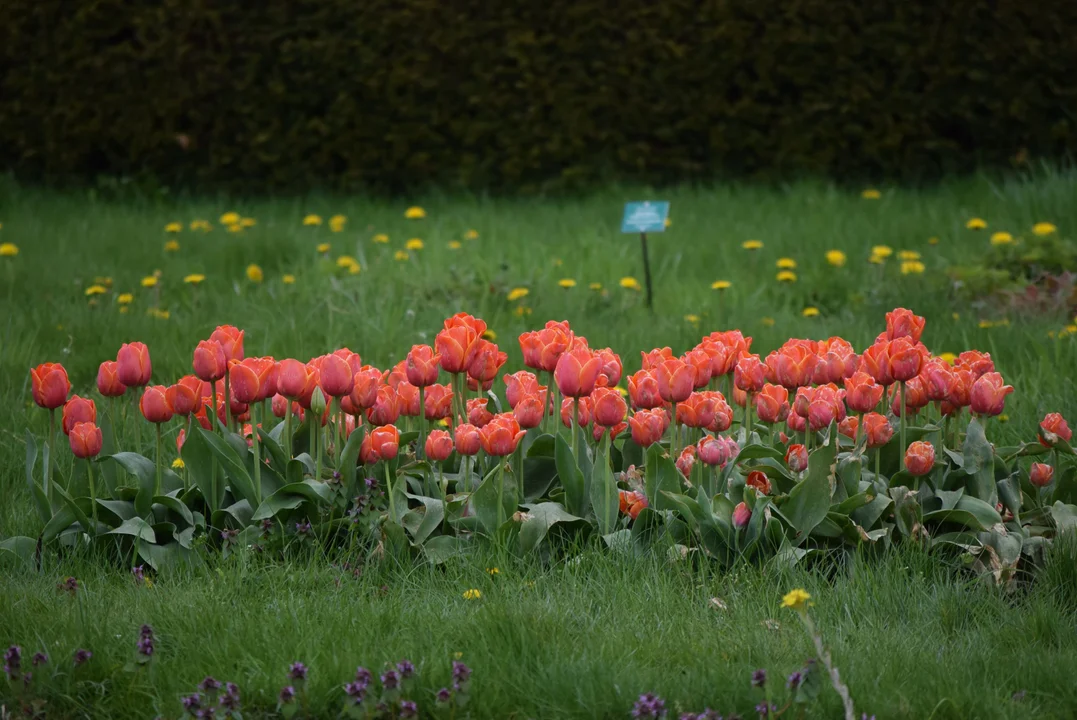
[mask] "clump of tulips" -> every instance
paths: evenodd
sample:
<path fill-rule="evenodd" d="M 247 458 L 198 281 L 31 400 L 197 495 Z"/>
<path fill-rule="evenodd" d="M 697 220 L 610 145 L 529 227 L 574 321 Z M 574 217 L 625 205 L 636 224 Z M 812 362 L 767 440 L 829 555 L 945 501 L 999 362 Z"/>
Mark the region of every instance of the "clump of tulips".
<path fill-rule="evenodd" d="M 286 547 L 296 538 L 339 547 L 421 552 L 438 562 L 482 535 L 525 551 L 554 546 L 566 535 L 596 533 L 610 548 L 630 543 L 696 547 L 721 563 L 786 551 L 799 558 L 812 548 L 896 539 L 954 545 L 1012 571 L 1041 541 L 1077 518 L 1071 488 L 1056 481 L 1063 463 L 1072 463 L 1071 432 L 1060 414 L 1045 417 L 1038 441 L 1011 448 L 995 448 L 987 439 L 988 420 L 1002 413 L 1010 392 L 989 355 L 970 349 L 949 362 L 931 354 L 921 341 L 925 320 L 902 307 L 886 315 L 886 329 L 861 355 L 843 338 L 791 339 L 762 358 L 740 331 L 713 332 L 679 356 L 667 347 L 641 353 L 640 369 L 626 376 L 621 357 L 610 348 L 594 349 L 565 322 L 552 322 L 518 337 L 525 369 L 504 373 L 507 354 L 488 338 L 486 323 L 462 312 L 446 320 L 431 346 L 415 345 L 389 370 L 364 364 L 359 354 L 345 347 L 309 360 L 244 356 L 244 331 L 223 325 L 195 345 L 190 374 L 169 385 L 153 385 L 149 348 L 139 342 L 126 344 L 98 369 L 97 392 L 107 400 L 112 431 L 119 424 L 125 395 L 156 432 L 155 458 L 117 450 L 113 433 L 101 433 L 95 400 L 73 394 L 63 366 L 48 362 L 31 370 L 34 402 L 49 411 L 47 461 L 34 490 L 47 541 L 118 535 L 133 560 L 157 566 L 189 556 L 194 538 L 203 534 L 224 549 Z M 63 462 L 54 448 L 57 409 L 74 458 L 66 478 L 53 478 Z M 161 440 L 174 430 L 177 458 Z M 1048 455 L 1026 469 L 1023 458 Z"/>

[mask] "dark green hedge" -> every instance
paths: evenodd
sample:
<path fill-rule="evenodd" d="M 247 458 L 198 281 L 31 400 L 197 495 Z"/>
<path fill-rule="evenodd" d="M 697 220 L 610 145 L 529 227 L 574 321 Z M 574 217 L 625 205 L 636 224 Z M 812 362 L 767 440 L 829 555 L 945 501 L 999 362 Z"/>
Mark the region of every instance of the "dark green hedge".
<path fill-rule="evenodd" d="M 749 175 L 781 177 L 806 173 L 865 178 L 912 178 L 1011 162 L 1016 154 L 1060 159 L 1077 150 L 1077 0 L 536 0 L 4 0 L 0 5 L 0 165 L 26 178 L 60 182 L 124 174 L 198 187 L 260 190 L 317 186 L 400 188 L 429 183 L 529 190 L 609 179 L 660 181 Z"/>

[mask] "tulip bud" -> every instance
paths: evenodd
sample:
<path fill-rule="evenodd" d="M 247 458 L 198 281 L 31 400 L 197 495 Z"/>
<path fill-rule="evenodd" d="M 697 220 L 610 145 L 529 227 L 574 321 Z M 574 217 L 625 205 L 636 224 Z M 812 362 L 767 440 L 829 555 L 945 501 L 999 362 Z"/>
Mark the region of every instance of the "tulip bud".
<path fill-rule="evenodd" d="M 905 463 L 907 471 L 914 476 L 923 476 L 929 474 L 933 468 L 935 458 L 934 447 L 929 443 L 922 441 L 916 441 L 909 445 L 905 457 Z"/>
<path fill-rule="evenodd" d="M 93 458 L 100 453 L 103 441 L 101 429 L 91 422 L 78 422 L 71 429 L 69 436 L 69 442 L 72 453 L 78 458 L 87 459 Z"/>
<path fill-rule="evenodd" d="M 143 415 L 148 421 L 159 424 L 169 421 L 173 416 L 173 411 L 167 397 L 167 387 L 159 385 L 146 387 L 140 400 L 140 409 Z"/>
<path fill-rule="evenodd" d="M 118 375 L 118 364 L 114 361 L 103 361 L 99 367 L 97 378 L 97 387 L 100 393 L 106 397 L 119 397 L 124 395 L 126 391 L 126 386 L 120 382 Z"/>
<path fill-rule="evenodd" d="M 432 431 L 427 437 L 425 444 L 425 450 L 427 458 L 433 461 L 438 462 L 444 461 L 451 455 L 453 448 L 452 438 L 448 432 L 444 430 L 437 429 Z"/>
<path fill-rule="evenodd" d="M 312 390 L 310 405 L 311 410 L 317 415 L 324 413 L 327 406 L 326 398 L 320 387 L 316 387 Z"/>
<path fill-rule="evenodd" d="M 479 429 L 473 425 L 464 423 L 456 426 L 454 433 L 454 438 L 457 451 L 461 456 L 472 456 L 477 454 L 481 448 L 481 438 Z"/>
<path fill-rule="evenodd" d="M 149 382 L 152 370 L 149 351 L 147 346 L 139 341 L 127 344 L 122 344 L 117 356 L 117 372 L 120 382 L 129 387 L 140 387 L 145 385 Z"/>
<path fill-rule="evenodd" d="M 215 382 L 223 378 L 227 370 L 227 359 L 220 343 L 215 340 L 204 340 L 199 342 L 194 351 L 192 365 L 197 377 L 206 382 Z"/>
<path fill-rule="evenodd" d="M 75 424 L 84 422 L 89 423 L 96 423 L 96 406 L 92 400 L 75 395 L 72 395 L 70 399 L 63 405 L 62 420 L 62 429 L 65 435 L 69 435 Z"/>
<path fill-rule="evenodd" d="M 785 460 L 791 471 L 795 473 L 800 473 L 804 471 L 808 468 L 809 461 L 808 452 L 803 444 L 795 444 L 788 447 Z"/>
<path fill-rule="evenodd" d="M 732 517 L 734 528 L 741 529 L 747 526 L 751 518 L 752 514 L 751 510 L 747 507 L 746 503 L 741 502 L 734 509 Z"/>
<path fill-rule="evenodd" d="M 1036 487 L 1041 488 L 1050 484 L 1053 478 L 1054 468 L 1049 465 L 1041 463 L 1035 463 L 1031 466 L 1030 475 L 1030 482 Z"/>
<path fill-rule="evenodd" d="M 1046 447 L 1054 447 L 1058 442 L 1063 441 L 1068 443 L 1072 437 L 1072 432 L 1063 416 L 1058 413 L 1048 413 L 1040 424 L 1039 441 Z"/>
<path fill-rule="evenodd" d="M 697 450 L 700 460 L 705 464 L 709 466 L 724 466 L 728 459 L 728 451 L 727 446 L 723 439 L 712 435 L 706 435 L 701 439 L 697 445 Z"/>

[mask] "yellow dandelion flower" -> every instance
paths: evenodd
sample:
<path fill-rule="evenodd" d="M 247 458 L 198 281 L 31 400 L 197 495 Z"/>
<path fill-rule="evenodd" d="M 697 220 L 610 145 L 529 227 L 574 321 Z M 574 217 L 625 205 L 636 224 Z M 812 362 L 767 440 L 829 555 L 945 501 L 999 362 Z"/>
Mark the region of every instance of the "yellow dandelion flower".
<path fill-rule="evenodd" d="M 94 283 L 97 284 L 103 285 L 107 288 L 111 288 L 113 284 L 113 279 L 110 277 L 99 276 L 94 278 Z M 157 274 L 155 271 L 155 275 Z"/>
<path fill-rule="evenodd" d="M 241 233 L 244 231 L 244 227 L 238 223 L 234 223 L 227 226 L 228 232 L 233 233 Z"/>
<path fill-rule="evenodd" d="M 987 223 L 983 219 L 976 217 L 969 219 L 966 223 L 966 228 L 972 230 L 981 230 L 987 228 Z"/>
<path fill-rule="evenodd" d="M 1007 413 L 1002 413 L 997 416 L 997 420 L 1001 423 L 1007 423 L 1010 419 Z"/>
<path fill-rule="evenodd" d="M 589 289 L 593 291 L 603 291 L 603 285 L 597 282 L 589 283 Z"/>
<path fill-rule="evenodd" d="M 296 280 L 295 276 L 291 274 L 284 274 L 281 279 L 283 284 L 290 285 L 295 284 Z"/>
<path fill-rule="evenodd" d="M 779 258 L 776 262 L 776 266 L 778 269 L 791 270 L 796 268 L 797 264 L 795 260 L 787 257 L 782 257 L 784 258 Z"/>
<path fill-rule="evenodd" d="M 331 248 L 331 243 L 319 243 L 316 247 L 316 251 L 321 254 L 327 253 Z"/>
<path fill-rule="evenodd" d="M 189 225 L 189 230 L 194 231 L 208 232 L 211 230 L 211 226 L 209 222 L 205 220 L 198 219 L 193 221 Z"/>
<path fill-rule="evenodd" d="M 347 218 L 344 215 L 338 214 L 333 216 L 329 220 L 329 224 L 331 231 L 337 233 L 342 232 L 345 226 Z"/>
<path fill-rule="evenodd" d="M 700 316 L 693 314 L 688 314 L 684 316 L 684 320 L 690 324 L 697 325 L 700 321 Z"/>
<path fill-rule="evenodd" d="M 164 250 L 167 252 L 175 252 L 179 250 L 180 244 L 175 240 L 168 240 L 164 245 Z"/>
<path fill-rule="evenodd" d="M 1037 222 L 1032 228 L 1033 233 L 1038 236 L 1044 236 L 1057 232 L 1057 227 L 1053 224 L 1049 222 Z"/>
<path fill-rule="evenodd" d="M 1014 239 L 1011 233 L 1003 231 L 999 231 L 992 234 L 990 238 L 990 244 L 996 246 L 1012 244 Z"/>
<path fill-rule="evenodd" d="M 234 225 L 239 224 L 241 217 L 237 212 L 227 212 L 220 217 L 219 220 L 220 224 L 225 225 Z"/>
<path fill-rule="evenodd" d="M 791 283 L 796 281 L 797 277 L 795 273 L 788 270 L 784 270 L 776 274 L 776 279 L 780 282 L 784 282 Z"/>
<path fill-rule="evenodd" d="M 838 267 L 843 267 L 846 263 L 847 257 L 845 253 L 839 250 L 828 250 L 825 255 L 827 261 L 831 266 Z"/>
<path fill-rule="evenodd" d="M 186 275 L 182 281 L 186 284 L 197 285 L 205 280 L 204 274 L 196 273 Z"/>
<path fill-rule="evenodd" d="M 515 315 L 518 317 L 523 317 L 528 316 L 532 314 L 532 310 L 530 307 L 519 305 L 514 308 L 513 313 Z"/>
<path fill-rule="evenodd" d="M 473 229 L 468 229 L 464 234 L 464 239 L 469 240 L 474 240 L 479 238 L 479 233 Z"/>
<path fill-rule="evenodd" d="M 509 291 L 507 295 L 508 301 L 512 302 L 525 297 L 529 294 L 529 289 L 521 287 L 516 287 Z"/>
<path fill-rule="evenodd" d="M 0 246 L 0 257 L 13 257 L 18 255 L 19 249 L 14 243 L 2 243 Z"/>
<path fill-rule="evenodd" d="M 166 320 L 170 319 L 170 312 L 166 310 L 162 310 L 158 308 L 150 308 L 147 312 L 148 315 L 157 319 Z"/>
<path fill-rule="evenodd" d="M 165 225 L 165 233 L 178 233 L 182 231 L 183 227 L 182 223 L 178 222 L 171 222 Z"/>
<path fill-rule="evenodd" d="M 956 360 L 956 354 L 951 352 L 944 352 L 938 355 L 938 357 L 949 365 L 953 365 Z"/>
<path fill-rule="evenodd" d="M 180 470 L 185 468 L 185 462 L 180 458 L 176 458 L 171 465 L 172 469 L 176 470 Z"/>
<path fill-rule="evenodd" d="M 491 568 L 487 568 L 486 570 L 491 576 L 498 575 L 500 571 L 498 567 L 493 567 Z"/>
<path fill-rule="evenodd" d="M 714 290 L 725 290 L 731 288 L 731 282 L 726 280 L 717 280 L 712 283 L 710 287 Z"/>
<path fill-rule="evenodd" d="M 576 287 L 577 283 L 576 279 L 568 278 L 563 278 L 558 281 L 559 286 L 567 289 Z"/>
<path fill-rule="evenodd" d="M 805 590 L 801 588 L 797 588 L 783 596 L 781 606 L 785 608 L 790 608 L 800 612 L 807 606 L 808 602 L 811 598 L 810 594 Z"/>
<path fill-rule="evenodd" d="M 426 217 L 426 211 L 422 208 L 417 206 L 413 206 L 406 209 L 404 216 L 407 219 L 422 219 Z"/>
<path fill-rule="evenodd" d="M 320 226 L 322 223 L 322 219 L 319 215 L 315 214 L 307 214 L 303 219 L 302 224 L 305 226 Z"/>
<path fill-rule="evenodd" d="M 129 310 L 129 306 L 119 306 L 118 311 L 122 314 L 127 314 Z M 89 304 L 92 306 L 96 305 L 96 297 L 90 300 Z"/>
<path fill-rule="evenodd" d="M 617 385 L 614 389 L 623 397 L 628 397 L 629 394 L 627 389 Z"/>
<path fill-rule="evenodd" d="M 473 600 L 481 598 L 482 594 L 480 590 L 472 588 L 468 590 L 463 593 L 463 598 L 467 600 Z"/>
<path fill-rule="evenodd" d="M 861 196 L 864 199 L 876 200 L 881 198 L 881 192 L 877 189 L 869 188 L 862 191 Z"/>
<path fill-rule="evenodd" d="M 921 256 L 919 252 L 907 250 L 903 250 L 898 253 L 898 258 L 903 261 L 911 261 L 920 260 Z"/>
<path fill-rule="evenodd" d="M 262 269 L 259 265 L 251 263 L 246 269 L 246 275 L 249 280 L 254 283 L 261 283 L 265 277 Z"/>
<path fill-rule="evenodd" d="M 959 313 L 955 312 L 953 312 L 951 316 L 953 321 L 959 321 L 961 317 Z"/>
<path fill-rule="evenodd" d="M 409 258 L 409 253 L 405 250 L 397 250 L 394 254 L 394 259 L 397 261 L 407 261 Z"/>
<path fill-rule="evenodd" d="M 891 247 L 884 245 L 877 245 L 872 247 L 871 254 L 884 259 L 889 257 L 894 253 Z"/>
<path fill-rule="evenodd" d="M 373 236 L 372 239 L 373 242 L 381 244 L 388 244 L 390 239 L 388 235 L 383 233 L 380 233 Z"/>
<path fill-rule="evenodd" d="M 760 249 L 764 246 L 762 242 L 758 240 L 751 239 L 743 242 L 742 247 L 743 249 L 752 250 L 756 250 Z"/>
<path fill-rule="evenodd" d="M 157 286 L 158 282 L 158 277 L 155 275 L 151 275 L 142 278 L 140 285 L 145 288 L 151 288 Z"/>
<path fill-rule="evenodd" d="M 460 241 L 453 240 L 449 241 L 447 245 L 450 250 L 456 250 L 461 249 L 462 245 Z"/>
<path fill-rule="evenodd" d="M 924 272 L 925 266 L 923 262 L 914 260 L 912 261 L 908 261 L 902 262 L 900 267 L 902 275 L 915 274 L 920 274 Z"/>
<path fill-rule="evenodd" d="M 339 256 L 336 262 L 337 267 L 348 270 L 349 274 L 358 274 L 362 268 L 359 263 L 355 258 L 348 256 Z"/>
<path fill-rule="evenodd" d="M 1065 326 L 1066 332 L 1070 334 L 1077 334 L 1077 324 L 1070 324 Z"/>
<path fill-rule="evenodd" d="M 940 240 L 937 236 L 933 236 L 928 239 L 928 243 L 931 245 L 938 245 L 940 241 Z"/>
<path fill-rule="evenodd" d="M 816 317 L 821 313 L 817 307 L 810 306 L 806 307 L 802 310 L 802 316 L 806 318 Z"/>
<path fill-rule="evenodd" d="M 101 285 L 94 284 L 86 288 L 84 295 L 88 296 L 92 296 L 106 293 L 107 289 Z"/>
<path fill-rule="evenodd" d="M 487 329 L 479 336 L 488 341 L 492 342 L 496 341 L 497 337 L 497 333 L 491 329 Z"/>
<path fill-rule="evenodd" d="M 246 228 L 256 226 L 257 222 L 254 218 L 246 217 L 242 217 L 238 223 L 241 227 Z"/>
<path fill-rule="evenodd" d="M 633 277 L 627 276 L 620 279 L 619 284 L 622 288 L 639 291 L 641 287 L 640 283 Z"/>
<path fill-rule="evenodd" d="M 766 316 L 761 319 L 762 324 L 766 327 L 771 327 L 775 325 L 775 321 L 773 317 Z"/>
<path fill-rule="evenodd" d="M 133 293 L 122 293 L 117 296 L 116 301 L 119 305 L 127 305 L 132 303 L 134 299 Z"/>
<path fill-rule="evenodd" d="M 424 243 L 422 239 L 418 238 L 413 238 L 408 240 L 405 244 L 406 249 L 413 251 L 418 251 L 424 249 Z"/>
<path fill-rule="evenodd" d="M 994 327 L 995 323 L 992 321 L 984 319 L 981 319 L 978 324 L 979 329 L 988 329 Z"/>
<path fill-rule="evenodd" d="M 878 255 L 873 254 L 869 257 L 868 262 L 872 264 L 881 265 L 885 263 L 885 258 Z"/>

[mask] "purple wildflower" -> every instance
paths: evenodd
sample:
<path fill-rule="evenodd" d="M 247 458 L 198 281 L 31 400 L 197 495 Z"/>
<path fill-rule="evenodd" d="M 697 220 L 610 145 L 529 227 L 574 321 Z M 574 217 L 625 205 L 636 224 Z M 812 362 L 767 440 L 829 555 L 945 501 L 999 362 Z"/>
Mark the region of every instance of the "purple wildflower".
<path fill-rule="evenodd" d="M 759 716 L 759 717 L 764 718 L 769 717 L 770 713 L 777 710 L 777 706 L 768 703 L 764 701 L 756 706 L 755 709 Z"/>
<path fill-rule="evenodd" d="M 400 703 L 398 717 L 402 719 L 408 719 L 417 717 L 418 713 L 418 709 L 417 705 L 414 701 L 406 700 L 402 700 Z"/>
<path fill-rule="evenodd" d="M 149 658 L 154 654 L 155 648 L 155 638 L 152 628 L 148 625 L 143 625 L 140 630 L 140 638 L 137 644 L 137 650 L 140 655 Z"/>
<path fill-rule="evenodd" d="M 451 690 L 443 686 L 436 694 L 436 703 L 438 707 L 443 709 L 448 706 L 452 698 Z"/>
<path fill-rule="evenodd" d="M 262 536 L 267 537 L 271 534 L 274 526 L 274 522 L 272 518 L 266 518 L 261 521 Z"/>
<path fill-rule="evenodd" d="M 396 667 L 402 679 L 408 680 L 415 676 L 415 667 L 409 660 L 401 660 Z"/>
<path fill-rule="evenodd" d="M 305 521 L 300 523 L 296 523 L 296 533 L 300 535 L 307 535 L 311 533 L 312 529 L 311 523 L 309 521 Z"/>
<path fill-rule="evenodd" d="M 288 675 L 290 679 L 298 681 L 303 681 L 307 678 L 308 670 L 306 666 L 301 662 L 296 661 L 290 667 Z"/>
<path fill-rule="evenodd" d="M 399 686 L 400 678 L 396 670 L 390 669 L 381 675 L 381 682 L 385 690 L 394 690 Z"/>
<path fill-rule="evenodd" d="M 223 545 L 227 548 L 232 546 L 236 541 L 238 534 L 238 530 L 232 529 L 225 529 L 220 532 L 220 536 Z"/>
<path fill-rule="evenodd" d="M 365 699 L 368 686 L 358 681 L 347 683 L 344 687 L 345 692 L 353 701 L 357 705 L 361 704 Z"/>
<path fill-rule="evenodd" d="M 659 697 L 651 693 L 641 694 L 632 709 L 632 717 L 638 720 L 655 720 L 666 717 L 665 702 Z"/>
<path fill-rule="evenodd" d="M 186 712 L 192 714 L 201 709 L 201 704 L 202 698 L 200 694 L 197 693 L 182 697 L 182 704 Z"/>
<path fill-rule="evenodd" d="M 207 693 L 213 693 L 220 689 L 221 683 L 211 676 L 206 676 L 198 686 L 200 691 Z"/>
<path fill-rule="evenodd" d="M 722 716 L 716 711 L 706 707 L 703 711 L 696 716 L 696 720 L 722 720 Z"/>
<path fill-rule="evenodd" d="M 798 689 L 802 683 L 804 678 L 802 671 L 795 671 L 788 676 L 786 685 L 787 689 L 794 690 Z"/>
<path fill-rule="evenodd" d="M 144 565 L 139 565 L 132 567 L 131 572 L 136 585 L 142 585 L 145 583 L 144 570 Z"/>
<path fill-rule="evenodd" d="M 240 706 L 240 692 L 238 687 L 235 683 L 229 682 L 224 685 L 224 692 L 219 701 L 220 706 L 228 712 L 237 711 Z"/>
<path fill-rule="evenodd" d="M 368 477 L 364 480 L 367 489 L 373 489 L 377 487 L 378 481 L 375 477 Z"/>
<path fill-rule="evenodd" d="M 36 667 L 40 665 L 48 664 L 48 656 L 43 652 L 38 652 L 33 655 L 31 662 L 33 666 Z"/>
<path fill-rule="evenodd" d="M 93 654 L 90 650 L 80 648 L 74 653 L 73 662 L 76 667 L 84 664 L 92 658 Z"/>
<path fill-rule="evenodd" d="M 355 675 L 355 682 L 359 684 L 364 688 L 368 687 L 373 679 L 373 675 L 366 667 L 358 666 Z"/>
<path fill-rule="evenodd" d="M 11 645 L 4 654 L 4 672 L 13 680 L 20 670 L 21 666 L 22 652 L 20 647 L 16 645 Z"/>
<path fill-rule="evenodd" d="M 287 686 L 282 688 L 278 696 L 278 700 L 281 705 L 286 705 L 292 703 L 294 700 L 296 692 L 294 686 Z"/>
<path fill-rule="evenodd" d="M 76 594 L 79 588 L 79 584 L 76 578 L 70 576 L 56 586 L 59 592 L 69 592 L 72 596 Z"/>
<path fill-rule="evenodd" d="M 757 669 L 752 673 L 751 680 L 751 686 L 759 688 L 765 686 L 767 679 L 767 673 L 765 669 Z"/>

